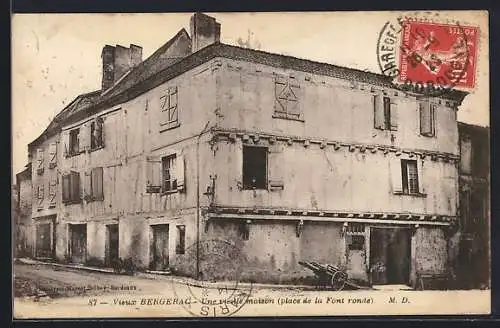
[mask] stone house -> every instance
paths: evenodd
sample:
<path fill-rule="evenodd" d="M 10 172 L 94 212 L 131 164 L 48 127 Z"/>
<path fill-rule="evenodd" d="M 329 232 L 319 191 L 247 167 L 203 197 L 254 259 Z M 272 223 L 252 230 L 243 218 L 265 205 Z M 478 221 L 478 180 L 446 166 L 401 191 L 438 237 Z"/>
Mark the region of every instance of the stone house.
<path fill-rule="evenodd" d="M 453 262 L 457 255 L 459 234 L 457 229 L 459 138 L 457 123 L 457 110 L 466 94 L 455 90 L 433 97 L 395 88 L 387 76 L 220 43 L 220 25 L 214 18 L 196 13 L 191 19 L 190 35 L 183 29 L 144 61 L 140 46 L 104 46 L 102 53 L 103 76 L 101 90 L 79 96 L 57 116 L 46 131 L 28 147 L 33 161 L 34 217 L 36 236 L 50 234 L 50 244 L 44 239 L 37 254 L 71 262 L 110 265 L 116 259 L 130 259 L 140 268 L 158 271 L 169 271 L 203 278 L 228 277 L 228 264 L 235 266 L 240 279 L 254 281 L 291 282 L 311 274 L 297 263 L 301 259 L 338 265 L 346 268 L 351 278 L 369 284 L 403 284 L 416 285 L 421 275 L 453 274 Z M 209 266 L 198 243 L 203 240 L 223 240 L 237 248 L 239 254 L 231 254 L 232 261 L 222 261 Z M 57 176 L 56 191 L 45 193 L 51 186 L 52 173 Z"/>

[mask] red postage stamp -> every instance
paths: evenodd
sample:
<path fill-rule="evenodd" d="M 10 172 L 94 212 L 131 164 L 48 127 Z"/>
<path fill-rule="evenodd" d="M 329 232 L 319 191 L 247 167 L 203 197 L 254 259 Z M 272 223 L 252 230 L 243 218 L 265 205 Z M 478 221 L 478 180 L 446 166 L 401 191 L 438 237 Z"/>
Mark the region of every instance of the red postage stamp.
<path fill-rule="evenodd" d="M 403 24 L 400 52 L 400 82 L 411 83 L 433 84 L 437 86 L 467 88 L 475 88 L 476 53 L 479 31 L 477 27 L 441 24 L 422 22 L 408 21 Z"/>

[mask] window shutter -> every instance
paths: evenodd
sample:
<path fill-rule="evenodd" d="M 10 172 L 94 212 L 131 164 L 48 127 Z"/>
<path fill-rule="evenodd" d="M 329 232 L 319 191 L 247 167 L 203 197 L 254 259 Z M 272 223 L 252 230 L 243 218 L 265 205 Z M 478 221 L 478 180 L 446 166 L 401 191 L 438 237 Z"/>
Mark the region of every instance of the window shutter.
<path fill-rule="evenodd" d="M 402 177 L 401 166 L 401 162 L 399 158 L 396 158 L 391 160 L 389 165 L 390 165 L 391 182 L 392 192 L 394 193 L 398 193 L 402 192 L 403 187 L 402 186 Z"/>
<path fill-rule="evenodd" d="M 427 136 L 431 136 L 432 134 L 432 127 L 431 118 L 432 120 L 431 111 L 431 107 L 430 103 L 426 102 L 425 103 L 421 103 L 419 104 L 420 116 L 420 131 L 421 135 Z"/>
<path fill-rule="evenodd" d="M 271 190 L 277 190 L 284 189 L 283 168 L 284 163 L 283 158 L 283 149 L 281 145 L 273 145 L 268 148 L 268 188 Z"/>
<path fill-rule="evenodd" d="M 63 153 L 64 157 L 68 157 L 70 148 L 69 149 L 70 140 L 69 131 L 63 131 L 61 137 L 63 145 Z"/>
<path fill-rule="evenodd" d="M 419 193 L 425 193 L 424 183 L 424 161 L 420 160 L 418 160 L 417 163 L 417 171 L 418 187 Z"/>
<path fill-rule="evenodd" d="M 92 187 L 93 187 L 91 177 L 91 172 L 84 172 L 83 181 L 83 188 L 84 196 L 83 198 L 87 201 L 88 201 L 92 200 L 93 196 Z"/>
<path fill-rule="evenodd" d="M 44 150 L 43 148 L 39 148 L 38 150 L 37 148 L 37 173 L 43 173 L 44 165 Z"/>
<path fill-rule="evenodd" d="M 71 184 L 70 179 L 70 175 L 63 175 L 62 180 L 63 193 L 62 198 L 63 196 L 63 201 L 67 202 L 67 201 L 71 200 L 71 187 L 70 189 Z"/>
<path fill-rule="evenodd" d="M 92 190 L 92 196 L 94 200 L 102 200 L 104 199 L 103 192 L 103 167 L 99 167 L 97 168 L 92 169 L 92 178 L 91 182 Z"/>
<path fill-rule="evenodd" d="M 176 171 L 176 175 L 175 177 L 177 181 L 177 190 L 181 191 L 185 189 L 185 167 L 184 156 L 180 154 L 176 154 L 176 163 L 175 167 Z"/>
<path fill-rule="evenodd" d="M 79 136 L 79 148 L 80 150 L 85 152 L 89 150 L 91 145 L 90 144 L 90 135 L 91 131 L 90 127 L 90 123 L 85 123 L 80 127 Z"/>
<path fill-rule="evenodd" d="M 52 176 L 50 181 L 49 184 L 49 204 L 52 206 L 56 204 L 57 186 L 57 176 L 53 175 L 55 176 Z"/>
<path fill-rule="evenodd" d="M 277 112 L 286 113 L 287 103 L 286 105 L 286 100 L 282 100 L 282 96 L 285 92 L 287 87 L 287 79 L 281 76 L 276 76 L 275 81 L 275 111 Z"/>
<path fill-rule="evenodd" d="M 291 97 L 288 99 L 287 104 L 287 111 L 290 115 L 299 117 L 300 115 L 300 99 L 299 95 L 300 91 L 300 86 L 296 83 L 293 82 L 295 81 L 291 81 L 289 85 L 289 86 L 291 93 Z"/>
<path fill-rule="evenodd" d="M 43 184 L 38 186 L 38 206 L 39 208 L 43 206 L 44 196 L 44 186 Z"/>
<path fill-rule="evenodd" d="M 80 190 L 80 174 L 77 172 L 72 171 L 70 176 L 71 196 L 71 200 L 74 201 L 78 201 L 81 199 Z"/>
<path fill-rule="evenodd" d="M 169 118 L 169 122 L 174 122 L 178 121 L 178 92 L 177 87 L 173 87 L 169 89 L 169 113 L 170 117 Z"/>
<path fill-rule="evenodd" d="M 162 164 L 161 159 L 155 158 L 148 158 L 147 160 L 146 193 L 157 193 L 161 192 L 162 181 L 161 176 Z"/>
<path fill-rule="evenodd" d="M 51 143 L 49 147 L 49 168 L 53 168 L 57 166 L 57 143 L 53 142 L 55 143 Z"/>
<path fill-rule="evenodd" d="M 390 105 L 390 129 L 394 131 L 398 129 L 398 108 L 397 103 L 393 100 L 391 100 Z"/>
<path fill-rule="evenodd" d="M 99 117 L 95 119 L 95 129 L 96 139 L 100 141 L 100 144 L 96 145 L 99 146 L 104 147 L 104 123 L 102 118 L 100 117 Z"/>
<path fill-rule="evenodd" d="M 373 104 L 374 108 L 374 127 L 377 129 L 382 129 L 382 131 L 385 127 L 385 121 L 384 112 L 383 99 L 384 98 L 379 95 L 374 95 L 372 99 Z"/>

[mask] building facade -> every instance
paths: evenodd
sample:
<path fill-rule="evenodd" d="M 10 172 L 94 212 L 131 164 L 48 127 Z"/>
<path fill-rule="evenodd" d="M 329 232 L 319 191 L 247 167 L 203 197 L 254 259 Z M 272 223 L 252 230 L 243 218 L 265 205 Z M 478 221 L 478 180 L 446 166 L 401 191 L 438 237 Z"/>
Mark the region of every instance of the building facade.
<path fill-rule="evenodd" d="M 32 171 L 31 164 L 28 164 L 24 170 L 16 175 L 16 189 L 15 199 L 16 197 L 15 220 L 13 225 L 14 239 L 14 257 L 23 257 L 27 256 L 30 257 L 34 255 L 34 247 L 33 242 L 34 240 L 31 221 L 32 215 Z"/>
<path fill-rule="evenodd" d="M 191 34 L 183 30 L 143 62 L 141 47 L 105 46 L 102 54 L 103 72 L 102 89 L 79 97 L 59 114 L 49 127 L 29 148 L 32 157 L 43 151 L 43 171 L 39 160 L 33 162 L 34 201 L 40 199 L 40 185 L 49 190 L 53 171 L 57 178 L 54 200 L 39 201 L 32 211 L 41 255 L 71 262 L 110 266 L 117 259 L 129 259 L 140 268 L 156 271 L 171 271 L 200 278 L 230 277 L 227 261 L 208 265 L 199 241 L 224 240 L 238 250 L 230 264 L 242 280 L 266 282 L 292 282 L 312 274 L 297 263 L 302 260 L 328 263 L 344 267 L 351 278 L 365 284 L 400 284 L 417 285 L 422 276 L 444 275 L 453 276 L 460 236 L 458 231 L 459 143 L 457 111 L 466 93 L 452 91 L 433 97 L 395 88 L 386 76 L 219 43 L 220 25 L 211 17 L 196 13 L 191 19 Z M 52 144 L 56 145 L 56 165 L 50 166 Z M 43 237 L 50 234 L 50 245 Z"/>
<path fill-rule="evenodd" d="M 490 202 L 489 130 L 488 128 L 459 122 L 460 148 L 461 155 L 459 185 L 460 210 L 461 238 L 459 262 L 460 281 L 464 288 L 490 287 Z"/>

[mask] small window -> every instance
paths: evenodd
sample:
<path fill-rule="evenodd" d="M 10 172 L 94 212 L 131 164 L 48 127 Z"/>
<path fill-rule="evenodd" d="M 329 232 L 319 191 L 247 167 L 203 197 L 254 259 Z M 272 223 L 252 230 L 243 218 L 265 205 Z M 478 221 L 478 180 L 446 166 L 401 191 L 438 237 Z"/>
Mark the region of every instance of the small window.
<path fill-rule="evenodd" d="M 162 189 L 165 193 L 177 191 L 177 180 L 175 175 L 176 169 L 175 167 L 176 163 L 176 154 L 165 157 L 162 158 L 162 178 L 163 182 Z"/>
<path fill-rule="evenodd" d="M 267 189 L 267 154 L 268 150 L 267 147 L 260 147 L 244 146 L 243 151 L 243 189 Z"/>
<path fill-rule="evenodd" d="M 80 152 L 79 143 L 79 131 L 81 131 L 77 128 L 70 131 L 69 150 L 69 154 L 70 156 L 78 154 Z"/>
<path fill-rule="evenodd" d="M 243 223 L 239 223 L 238 228 L 238 236 L 243 240 L 249 240 L 249 224 L 245 222 L 241 222 Z"/>
<path fill-rule="evenodd" d="M 80 191 L 80 173 L 72 171 L 71 173 L 62 176 L 63 188 L 63 203 L 73 203 L 80 202 L 81 198 Z"/>
<path fill-rule="evenodd" d="M 419 194 L 419 183 L 417 165 L 417 160 L 401 160 L 402 184 L 404 194 Z"/>
<path fill-rule="evenodd" d="M 165 93 L 164 95 L 160 97 L 160 124 L 163 129 L 167 129 L 177 127 L 179 122 L 178 119 L 178 92 L 177 87 L 170 87 Z"/>
<path fill-rule="evenodd" d="M 391 98 L 386 96 L 382 97 L 380 95 L 376 95 L 373 97 L 374 103 L 374 124 L 375 128 L 383 130 L 392 130 L 394 131 L 398 129 L 397 114 L 397 107 L 395 102 Z"/>
<path fill-rule="evenodd" d="M 300 101 L 299 97 L 300 87 L 294 78 L 288 77 L 280 76 L 275 78 L 275 108 L 274 117 L 281 118 L 298 120 L 302 120 L 302 114 L 300 108 Z"/>
<path fill-rule="evenodd" d="M 103 124 L 102 119 L 99 118 L 97 119 L 91 123 L 90 127 L 91 139 L 91 150 L 93 150 L 101 148 L 104 146 L 103 139 Z"/>
<path fill-rule="evenodd" d="M 365 241 L 365 236 L 363 235 L 349 235 L 348 238 L 348 249 L 351 250 L 362 250 L 364 249 Z"/>
<path fill-rule="evenodd" d="M 176 247 L 176 254 L 185 254 L 185 225 L 177 225 L 177 237 L 176 242 L 177 240 Z"/>

